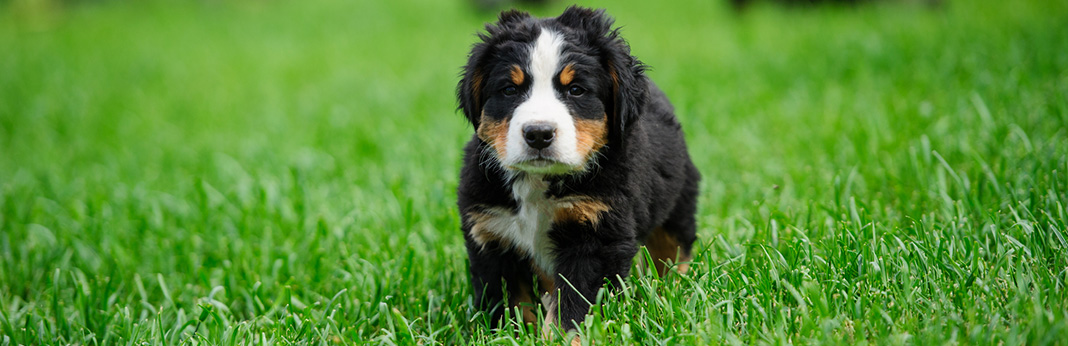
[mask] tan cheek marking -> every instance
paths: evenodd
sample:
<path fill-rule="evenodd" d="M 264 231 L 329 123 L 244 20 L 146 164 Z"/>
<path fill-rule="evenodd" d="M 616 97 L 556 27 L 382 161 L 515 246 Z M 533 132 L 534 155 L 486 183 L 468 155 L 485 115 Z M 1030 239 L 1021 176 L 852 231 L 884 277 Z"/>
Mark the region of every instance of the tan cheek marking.
<path fill-rule="evenodd" d="M 518 65 L 513 65 L 510 76 L 512 81 L 515 85 L 522 85 L 524 81 L 525 77 L 523 72 Z"/>
<path fill-rule="evenodd" d="M 604 146 L 607 140 L 607 125 L 606 121 L 607 115 L 601 117 L 601 119 L 593 120 L 582 119 L 576 120 L 575 125 L 577 136 L 577 149 L 585 158 L 589 158 L 601 148 Z"/>
<path fill-rule="evenodd" d="M 477 134 L 479 138 L 493 147 L 497 154 L 499 159 L 506 157 L 506 152 L 508 123 L 505 121 L 500 121 L 491 119 L 483 112 L 480 119 Z"/>
<path fill-rule="evenodd" d="M 566 85 L 570 84 L 573 80 L 575 75 L 574 64 L 568 64 L 560 73 L 559 79 L 562 85 Z"/>
<path fill-rule="evenodd" d="M 611 210 L 607 204 L 588 197 L 572 197 L 566 200 L 563 207 L 556 209 L 553 220 L 554 223 L 573 222 L 588 224 L 592 226 L 596 226 L 600 220 L 601 213 Z"/>
<path fill-rule="evenodd" d="M 689 254 L 682 251 L 680 244 L 677 239 L 662 228 L 656 227 L 646 240 L 646 246 L 654 262 L 658 274 L 662 277 L 667 274 L 670 268 L 669 263 L 688 262 L 693 258 Z M 679 273 L 684 274 L 688 271 L 689 265 L 685 263 L 677 266 Z"/>

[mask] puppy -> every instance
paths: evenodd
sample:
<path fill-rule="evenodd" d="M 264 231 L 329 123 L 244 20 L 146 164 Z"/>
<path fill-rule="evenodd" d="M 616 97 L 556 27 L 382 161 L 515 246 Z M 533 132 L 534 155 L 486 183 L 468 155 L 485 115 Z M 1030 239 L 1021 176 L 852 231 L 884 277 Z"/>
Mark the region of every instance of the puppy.
<path fill-rule="evenodd" d="M 488 24 L 480 42 L 474 45 L 458 86 L 459 107 L 476 131 L 466 146 L 457 197 L 468 254 L 475 300 L 497 326 L 505 310 L 519 305 L 525 321 L 533 322 L 537 315 L 533 297 L 541 297 L 547 332 L 552 324 L 571 331 L 583 320 L 602 285 L 627 277 L 631 264 L 641 245 L 646 245 L 661 276 L 675 263 L 684 274 L 695 238 L 695 211 L 700 175 L 689 158 L 681 127 L 666 96 L 644 74 L 645 66 L 630 54 L 630 49 L 603 11 L 571 6 L 557 18 L 540 19 L 515 10 L 500 13 L 498 23 Z"/>

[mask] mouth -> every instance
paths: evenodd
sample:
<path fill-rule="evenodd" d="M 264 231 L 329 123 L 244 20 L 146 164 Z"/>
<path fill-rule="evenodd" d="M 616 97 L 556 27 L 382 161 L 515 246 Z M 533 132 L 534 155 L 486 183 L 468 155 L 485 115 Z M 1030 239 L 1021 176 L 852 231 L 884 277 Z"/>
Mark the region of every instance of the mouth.
<path fill-rule="evenodd" d="M 513 164 L 509 168 L 519 171 L 538 174 L 564 174 L 572 171 L 573 167 L 564 163 L 539 155 L 538 157 Z"/>

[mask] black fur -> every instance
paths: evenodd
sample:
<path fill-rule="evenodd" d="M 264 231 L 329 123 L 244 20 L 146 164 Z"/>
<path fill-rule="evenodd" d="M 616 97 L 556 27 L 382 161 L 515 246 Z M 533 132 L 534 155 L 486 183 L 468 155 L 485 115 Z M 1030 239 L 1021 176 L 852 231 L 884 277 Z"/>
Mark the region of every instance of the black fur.
<path fill-rule="evenodd" d="M 607 142 L 593 157 L 588 169 L 570 174 L 544 176 L 549 185 L 546 196 L 553 198 L 584 196 L 605 203 L 609 209 L 599 214 L 599 222 L 566 221 L 553 223 L 548 231 L 556 272 L 546 273 L 554 279 L 554 287 L 541 287 L 559 295 L 557 323 L 569 330 L 583 320 L 598 290 L 605 282 L 628 276 L 631 263 L 639 248 L 654 229 L 660 227 L 676 239 L 682 252 L 688 255 L 696 238 L 695 211 L 700 176 L 689 157 L 680 125 L 667 98 L 644 74 L 645 66 L 630 54 L 630 48 L 612 27 L 613 21 L 600 10 L 571 7 L 557 18 L 539 19 L 518 11 L 502 12 L 497 23 L 488 25 L 471 52 L 458 88 L 459 107 L 477 130 L 482 118 L 507 121 L 518 100 L 500 95 L 498 89 L 508 83 L 508 65 L 524 62 L 524 47 L 529 47 L 544 28 L 562 33 L 566 39 L 565 52 L 585 79 L 581 83 L 593 97 L 566 102 L 576 118 L 597 114 L 607 114 Z M 511 172 L 495 163 L 490 146 L 476 135 L 466 145 L 457 198 L 470 261 L 474 298 L 496 324 L 503 315 L 506 292 L 513 296 L 539 292 L 520 292 L 537 285 L 538 268 L 511 244 L 500 241 L 479 245 L 471 231 L 476 220 L 470 214 L 488 208 L 501 208 L 515 212 L 521 208 L 511 189 L 516 180 L 530 177 L 522 172 Z"/>

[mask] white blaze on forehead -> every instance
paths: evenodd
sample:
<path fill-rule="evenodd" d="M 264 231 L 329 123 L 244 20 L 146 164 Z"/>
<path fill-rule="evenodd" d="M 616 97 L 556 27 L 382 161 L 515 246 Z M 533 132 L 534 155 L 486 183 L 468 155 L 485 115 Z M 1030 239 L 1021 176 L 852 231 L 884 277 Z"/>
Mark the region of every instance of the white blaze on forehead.
<path fill-rule="evenodd" d="M 563 41 L 562 37 L 547 29 L 543 29 L 531 51 L 530 58 L 530 70 L 534 80 L 534 87 L 537 88 L 539 83 L 544 87 L 552 88 L 552 79 L 559 68 Z"/>
<path fill-rule="evenodd" d="M 516 108 L 508 132 L 507 157 L 503 159 L 506 166 L 513 165 L 535 158 L 529 155 L 530 150 L 524 139 L 522 129 L 525 125 L 536 122 L 548 123 L 555 126 L 556 132 L 552 143 L 549 147 L 542 150 L 542 154 L 570 166 L 584 165 L 585 157 L 578 153 L 576 131 L 574 121 L 567 106 L 559 99 L 554 86 L 554 78 L 561 68 L 561 57 L 564 40 L 562 36 L 547 29 L 543 29 L 530 52 L 530 64 L 527 69 L 532 82 L 529 97 Z"/>

